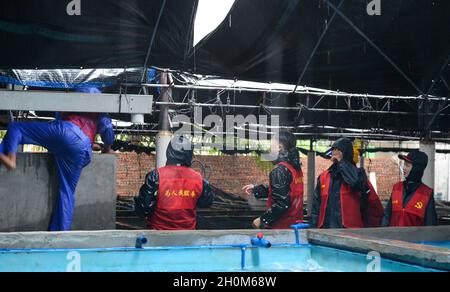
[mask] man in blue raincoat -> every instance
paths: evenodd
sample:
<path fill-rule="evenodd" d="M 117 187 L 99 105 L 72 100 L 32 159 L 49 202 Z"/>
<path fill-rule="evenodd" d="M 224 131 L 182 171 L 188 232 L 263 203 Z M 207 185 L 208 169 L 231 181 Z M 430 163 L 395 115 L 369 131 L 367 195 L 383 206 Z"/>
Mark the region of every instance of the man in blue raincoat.
<path fill-rule="evenodd" d="M 114 134 L 111 119 L 106 114 L 88 113 L 57 113 L 56 120 L 49 122 L 13 122 L 8 126 L 6 135 L 0 146 L 0 163 L 12 170 L 16 168 L 16 155 L 19 144 L 30 144 L 45 147 L 53 155 L 58 176 L 59 187 L 58 191 L 59 195 L 58 202 L 51 221 L 50 231 L 62 231 L 71 230 L 75 201 L 74 197 L 76 188 L 82 169 L 90 163 L 96 134 L 100 133 L 104 146 L 102 153 L 111 153 L 111 146 L 114 141 Z M 102 93 L 98 88 L 79 88 L 76 92 L 91 93 Z"/>

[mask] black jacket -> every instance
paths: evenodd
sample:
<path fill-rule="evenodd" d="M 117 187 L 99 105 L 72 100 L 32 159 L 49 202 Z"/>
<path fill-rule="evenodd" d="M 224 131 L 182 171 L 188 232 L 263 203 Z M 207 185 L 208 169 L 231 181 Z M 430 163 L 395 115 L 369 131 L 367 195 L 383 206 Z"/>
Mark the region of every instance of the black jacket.
<path fill-rule="evenodd" d="M 158 171 L 155 169 L 146 175 L 145 182 L 140 189 L 138 197 L 134 197 L 135 205 L 135 212 L 141 217 L 148 218 L 153 212 L 156 206 L 157 198 L 156 198 L 159 185 L 159 178 Z M 188 167 L 191 166 L 192 156 L 192 152 L 186 151 L 179 151 L 171 147 L 170 143 L 167 152 L 167 161 L 166 165 L 176 165 Z M 196 205 L 200 208 L 209 208 L 213 203 L 214 195 L 210 186 L 209 182 L 203 179 L 203 191 Z"/>
<path fill-rule="evenodd" d="M 269 182 L 272 189 L 272 197 L 273 201 L 271 206 L 261 217 L 262 223 L 269 226 L 275 222 L 291 207 L 290 192 L 290 188 L 293 178 L 292 174 L 288 168 L 283 165 L 279 165 L 272 170 L 269 176 Z M 295 148 L 289 151 L 281 152 L 278 157 L 273 163 L 275 165 L 285 162 L 291 165 L 294 169 L 299 170 L 301 169 L 301 165 L 299 153 Z M 268 198 L 269 192 L 269 187 L 264 185 L 258 185 L 254 187 L 255 197 L 259 199 Z"/>
<path fill-rule="evenodd" d="M 342 220 L 340 194 L 341 184 L 344 182 L 348 184 L 353 191 L 357 192 L 361 192 L 361 213 L 363 214 L 367 206 L 368 198 L 370 190 L 368 186 L 367 178 L 363 169 L 357 168 L 353 162 L 353 146 L 349 140 L 339 139 L 332 147 L 337 148 L 343 152 L 343 159 L 339 162 L 334 163 L 329 169 L 331 177 L 331 185 L 329 189 L 329 195 L 323 228 L 343 228 Z M 312 219 L 312 225 L 317 227 L 319 219 L 321 202 L 321 189 L 320 178 L 319 176 L 313 196 Z"/>

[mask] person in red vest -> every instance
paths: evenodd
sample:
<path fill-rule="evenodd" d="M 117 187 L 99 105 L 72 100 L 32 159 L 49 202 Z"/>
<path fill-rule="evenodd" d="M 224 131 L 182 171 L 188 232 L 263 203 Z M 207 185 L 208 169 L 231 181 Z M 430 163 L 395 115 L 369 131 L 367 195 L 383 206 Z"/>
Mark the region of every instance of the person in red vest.
<path fill-rule="evenodd" d="M 352 142 L 346 138 L 341 138 L 332 145 L 332 158 L 333 164 L 319 176 L 313 197 L 312 218 L 312 225 L 318 228 L 360 228 L 365 227 L 363 212 L 367 210 L 367 206 L 371 190 L 367 181 L 364 171 L 357 168 L 353 160 L 354 155 Z"/>
<path fill-rule="evenodd" d="M 383 226 L 399 227 L 418 226 L 430 226 L 437 225 L 437 217 L 433 193 L 433 189 L 422 183 L 422 177 L 428 163 L 428 158 L 426 154 L 420 151 L 415 150 L 410 152 L 407 156 L 399 155 L 399 158 L 404 161 L 403 173 L 406 181 L 396 183 L 393 188 L 391 197 L 386 207 L 383 222 Z"/>
<path fill-rule="evenodd" d="M 156 230 L 195 230 L 197 223 L 197 215 L 196 211 L 197 207 L 204 208 L 208 208 L 213 204 L 214 196 L 209 183 L 197 172 L 190 168 L 191 166 L 193 154 L 193 147 L 189 140 L 183 136 L 176 136 L 171 141 L 166 151 L 167 161 L 166 166 L 152 171 L 146 177 L 145 182 L 140 189 L 139 196 L 134 198 L 135 202 L 135 209 L 139 216 L 146 218 L 148 228 Z"/>
<path fill-rule="evenodd" d="M 303 177 L 299 155 L 296 145 L 296 138 L 292 133 L 285 131 L 281 131 L 272 141 L 272 147 L 278 150 L 278 158 L 273 163 L 275 166 L 270 175 L 270 182 L 269 186 L 261 185 L 247 185 L 242 189 L 248 194 L 253 194 L 257 198 L 268 198 L 267 211 L 261 216 L 254 220 L 252 226 L 256 228 L 283 229 L 288 229 L 292 225 L 297 223 L 303 219 L 303 194 L 304 190 Z"/>

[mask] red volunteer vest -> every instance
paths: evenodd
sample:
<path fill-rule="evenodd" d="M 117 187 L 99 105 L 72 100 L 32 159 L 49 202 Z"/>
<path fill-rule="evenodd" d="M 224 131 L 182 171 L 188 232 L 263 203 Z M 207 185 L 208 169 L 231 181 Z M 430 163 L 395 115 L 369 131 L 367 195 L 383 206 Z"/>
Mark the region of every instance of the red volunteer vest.
<path fill-rule="evenodd" d="M 203 180 L 200 174 L 188 167 L 176 166 L 168 166 L 158 169 L 159 180 L 159 184 L 156 207 L 154 212 L 148 222 L 149 229 L 164 230 L 194 230 L 196 227 L 196 208 L 197 202 L 203 191 Z"/>
<path fill-rule="evenodd" d="M 293 179 L 290 185 L 290 199 L 291 205 L 289 209 L 275 222 L 267 228 L 274 229 L 289 229 L 291 225 L 298 223 L 299 220 L 303 220 L 303 197 L 304 191 L 303 174 L 301 169 L 298 171 L 289 164 L 284 162 L 280 163 L 276 166 L 283 165 L 288 168 L 292 175 Z M 267 206 L 270 208 L 273 202 L 272 194 L 272 190 L 269 185 L 269 191 L 268 202 Z"/>
<path fill-rule="evenodd" d="M 96 113 L 61 113 L 62 120 L 70 122 L 73 124 L 77 125 L 87 137 L 88 137 L 92 144 L 94 143 L 95 137 L 97 130 L 98 114 Z"/>
<path fill-rule="evenodd" d="M 403 182 L 400 182 L 394 185 L 392 193 L 392 213 L 390 222 L 390 226 L 408 227 L 409 226 L 424 226 L 424 221 L 426 209 L 429 201 L 434 190 L 423 184 L 420 185 L 407 205 L 403 209 L 403 191 L 404 189 Z"/>
<path fill-rule="evenodd" d="M 361 193 L 359 192 L 353 192 L 348 184 L 342 181 L 341 185 L 340 194 L 341 207 L 342 225 L 346 228 L 363 228 L 363 223 L 360 207 Z M 319 180 L 321 185 L 321 202 L 319 218 L 318 224 L 317 228 L 322 228 L 325 220 L 326 210 L 328 204 L 329 190 L 331 183 L 331 176 L 328 170 L 325 170 L 320 176 Z"/>

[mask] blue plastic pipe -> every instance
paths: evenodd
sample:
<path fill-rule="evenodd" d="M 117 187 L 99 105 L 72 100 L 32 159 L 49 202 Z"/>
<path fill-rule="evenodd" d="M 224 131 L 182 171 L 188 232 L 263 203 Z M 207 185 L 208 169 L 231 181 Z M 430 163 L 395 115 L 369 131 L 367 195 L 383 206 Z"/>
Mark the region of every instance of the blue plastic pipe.
<path fill-rule="evenodd" d="M 293 228 L 295 233 L 296 239 L 296 244 L 298 245 L 302 244 L 300 242 L 299 232 L 299 229 L 306 229 L 310 227 L 310 225 L 305 223 L 300 223 L 292 225 L 291 224 L 291 228 Z"/>
<path fill-rule="evenodd" d="M 261 233 L 256 237 L 251 238 L 251 243 L 253 246 L 266 248 L 270 248 L 272 245 L 269 241 L 264 239 L 262 233 Z"/>
<path fill-rule="evenodd" d="M 143 248 L 143 244 L 146 244 L 148 241 L 146 237 L 144 236 L 139 236 L 138 238 L 137 236 L 135 247 L 139 249 L 142 249 Z"/>

